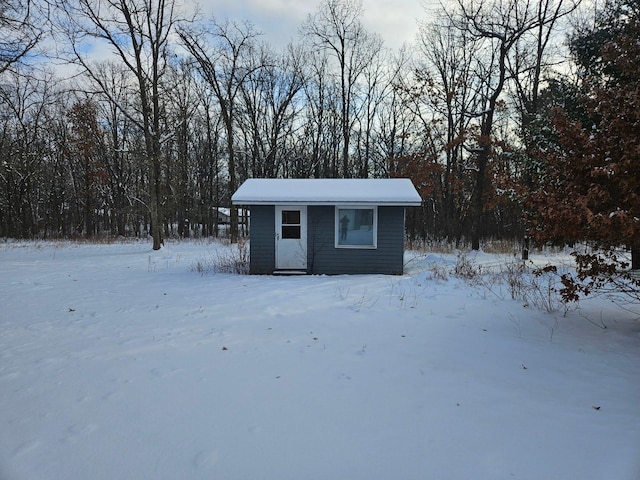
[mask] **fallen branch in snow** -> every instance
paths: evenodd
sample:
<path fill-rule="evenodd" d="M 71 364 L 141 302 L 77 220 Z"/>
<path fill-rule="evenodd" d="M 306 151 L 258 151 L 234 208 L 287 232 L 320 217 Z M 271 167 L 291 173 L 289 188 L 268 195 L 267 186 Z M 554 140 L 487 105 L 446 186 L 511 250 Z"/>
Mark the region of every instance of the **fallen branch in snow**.
<path fill-rule="evenodd" d="M 598 323 L 588 317 L 580 312 L 578 312 L 580 316 L 586 320 L 590 323 L 601 329 L 606 329 L 608 328 L 606 324 L 605 324 L 602 316 L 602 312 L 601 311 L 600 318 L 600 322 Z"/>

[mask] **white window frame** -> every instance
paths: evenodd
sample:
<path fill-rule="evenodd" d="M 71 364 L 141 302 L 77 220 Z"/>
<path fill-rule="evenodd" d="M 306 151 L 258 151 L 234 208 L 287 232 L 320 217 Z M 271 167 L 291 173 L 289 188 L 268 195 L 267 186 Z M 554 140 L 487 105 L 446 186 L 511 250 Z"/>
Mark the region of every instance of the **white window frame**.
<path fill-rule="evenodd" d="M 347 205 L 335 205 L 334 224 L 334 238 L 335 248 L 344 249 L 377 249 L 378 218 L 378 206 Z M 373 212 L 373 223 L 372 227 L 373 233 L 373 244 L 360 245 L 356 244 L 345 245 L 339 243 L 340 235 L 340 210 L 369 210 Z"/>

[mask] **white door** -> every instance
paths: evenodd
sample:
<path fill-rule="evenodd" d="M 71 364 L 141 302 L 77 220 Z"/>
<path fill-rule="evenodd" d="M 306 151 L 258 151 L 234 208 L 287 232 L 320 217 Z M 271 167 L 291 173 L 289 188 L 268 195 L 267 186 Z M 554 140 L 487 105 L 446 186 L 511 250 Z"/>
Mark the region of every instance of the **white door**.
<path fill-rule="evenodd" d="M 306 215 L 307 211 L 306 206 L 275 206 L 276 244 L 276 269 L 281 270 L 303 270 L 307 268 L 307 220 Z"/>

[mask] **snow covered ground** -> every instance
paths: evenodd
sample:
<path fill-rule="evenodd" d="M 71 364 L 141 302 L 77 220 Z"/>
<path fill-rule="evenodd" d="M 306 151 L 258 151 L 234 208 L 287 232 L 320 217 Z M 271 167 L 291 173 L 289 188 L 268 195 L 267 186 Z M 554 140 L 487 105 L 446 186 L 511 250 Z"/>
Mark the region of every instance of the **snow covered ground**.
<path fill-rule="evenodd" d="M 73 479 L 223 479 L 324 480 L 328 479 L 541 480 L 638 480 L 640 476 L 640 320 L 602 298 L 582 302 L 579 311 L 547 313 L 466 283 L 450 274 L 446 280 L 433 272 L 451 270 L 456 255 L 430 254 L 411 259 L 406 276 L 305 276 L 283 277 L 198 274 L 192 266 L 225 247 L 215 243 L 173 243 L 154 253 L 147 242 L 105 245 L 7 242 L 0 244 L 0 480 Z M 476 262 L 502 262 L 503 257 L 481 254 Z"/>

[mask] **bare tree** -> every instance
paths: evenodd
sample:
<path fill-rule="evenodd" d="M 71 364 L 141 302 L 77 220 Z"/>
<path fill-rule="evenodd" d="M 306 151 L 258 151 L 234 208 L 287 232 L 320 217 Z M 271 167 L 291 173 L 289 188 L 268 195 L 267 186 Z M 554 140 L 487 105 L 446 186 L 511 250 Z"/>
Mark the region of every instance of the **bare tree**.
<path fill-rule="evenodd" d="M 362 73 L 361 99 L 358 112 L 356 116 L 358 125 L 357 133 L 358 139 L 358 160 L 355 166 L 356 175 L 366 179 L 372 172 L 374 149 L 374 130 L 378 111 L 386 98 L 390 93 L 397 78 L 398 71 L 391 62 L 387 51 L 382 48 L 382 39 L 377 36 L 372 36 L 370 44 L 372 48 L 369 60 Z"/>
<path fill-rule="evenodd" d="M 535 0 L 527 0 L 523 2 L 519 0 L 458 0 L 458 9 L 450 18 L 453 26 L 460 31 L 464 32 L 483 45 L 484 58 L 482 62 L 477 63 L 479 87 L 482 99 L 481 108 L 474 113 L 480 120 L 479 134 L 474 149 L 476 176 L 472 199 L 472 228 L 471 235 L 472 249 L 479 250 L 482 227 L 482 221 L 486 183 L 487 166 L 492 156 L 494 125 L 498 106 L 505 90 L 506 84 L 521 73 L 509 69 L 515 64 L 509 60 L 520 41 L 531 32 L 538 31 L 543 27 L 548 28 L 552 26 L 560 15 L 565 14 L 565 9 L 553 10 L 553 14 L 541 16 L 539 5 Z"/>
<path fill-rule="evenodd" d="M 49 112 L 57 98 L 52 78 L 38 79 L 33 76 L 7 70 L 10 80 L 0 91 L 0 234 L 9 237 L 27 238 L 38 233 L 38 225 L 45 215 L 39 210 L 41 205 L 40 198 L 42 194 L 43 165 L 50 154 L 49 150 L 50 144 L 47 140 L 47 130 L 50 117 Z"/>
<path fill-rule="evenodd" d="M 354 117 L 356 90 L 357 83 L 366 67 L 379 52 L 382 47 L 382 43 L 379 37 L 370 35 L 363 26 L 360 19 L 363 13 L 362 0 L 323 0 L 314 16 L 310 14 L 300 31 L 310 40 L 313 47 L 327 51 L 338 63 L 338 77 L 340 88 L 340 100 L 341 114 L 340 121 L 342 137 L 342 177 L 352 177 L 349 161 L 351 132 L 355 121 Z"/>
<path fill-rule="evenodd" d="M 221 205 L 223 171 L 221 159 L 224 148 L 221 144 L 223 128 L 216 97 L 208 83 L 200 78 L 194 83 L 198 101 L 197 126 L 192 134 L 197 145 L 197 184 L 199 200 L 198 205 L 198 219 L 202 226 L 202 234 L 219 236 L 219 217 L 218 212 Z"/>
<path fill-rule="evenodd" d="M 339 116 L 339 96 L 335 83 L 331 81 L 328 57 L 324 51 L 308 51 L 308 60 L 305 65 L 304 100 L 303 112 L 304 118 L 304 125 L 301 143 L 302 155 L 308 158 L 304 169 L 298 169 L 299 175 L 306 171 L 306 176 L 312 176 L 316 178 L 327 177 L 338 177 L 337 161 L 339 144 L 340 130 L 337 120 Z"/>
<path fill-rule="evenodd" d="M 172 208 L 177 224 L 178 236 L 187 238 L 190 234 L 191 217 L 194 212 L 192 195 L 193 187 L 192 180 L 196 172 L 192 151 L 191 132 L 194 127 L 193 123 L 198 105 L 196 94 L 195 77 L 194 72 L 195 66 L 187 61 L 182 60 L 170 66 L 168 74 L 165 78 L 165 90 L 171 92 L 167 99 L 167 111 L 166 120 L 169 125 L 175 125 L 175 133 L 167 143 L 167 152 L 166 156 L 168 160 L 166 180 L 166 190 L 171 193 L 171 200 L 169 204 Z"/>
<path fill-rule="evenodd" d="M 514 46 L 513 54 L 508 59 L 507 67 L 510 75 L 520 118 L 520 126 L 525 144 L 525 149 L 528 154 L 533 147 L 530 135 L 531 126 L 540 110 L 540 95 L 541 85 L 545 77 L 551 74 L 551 69 L 563 60 L 559 55 L 557 38 L 562 27 L 561 23 L 564 18 L 575 11 L 580 4 L 580 0 L 539 0 L 535 7 L 534 14 L 538 20 L 538 24 L 519 39 Z"/>
<path fill-rule="evenodd" d="M 104 80 L 97 72 L 96 65 L 91 61 L 90 46 L 97 48 L 105 45 L 112 49 L 118 59 L 134 77 L 139 101 L 139 111 L 133 113 L 121 106 L 123 113 L 143 132 L 149 175 L 149 209 L 154 250 L 160 249 L 163 242 L 162 229 L 163 216 L 162 211 L 161 172 L 162 114 L 161 79 L 166 70 L 170 35 L 177 21 L 174 0 L 114 0 L 107 3 L 88 0 L 76 0 L 72 3 L 62 5 L 65 29 L 72 51 L 72 60 L 83 68 L 104 95 L 111 95 L 109 86 L 104 84 Z"/>
<path fill-rule="evenodd" d="M 379 158 L 374 163 L 374 176 L 378 177 L 393 174 L 393 159 L 402 157 L 414 150 L 416 126 L 418 122 L 416 112 L 406 106 L 406 97 L 407 85 L 413 71 L 410 51 L 404 47 L 392 60 L 390 71 L 389 87 L 384 99 L 376 112 L 377 119 L 375 127 L 376 133 L 376 145 L 379 152 Z"/>
<path fill-rule="evenodd" d="M 43 33 L 36 26 L 36 15 L 34 15 L 34 7 L 32 0 L 3 0 L 0 3 L 0 74 L 7 70 L 13 65 L 22 60 L 29 52 L 33 50 L 42 37 Z"/>
<path fill-rule="evenodd" d="M 279 54 L 273 54 L 273 60 L 267 60 L 264 68 L 255 71 L 242 86 L 243 111 L 241 128 L 245 137 L 246 151 L 251 152 L 250 157 L 251 165 L 247 169 L 250 176 L 273 178 L 291 172 L 290 165 L 284 163 L 287 149 L 291 147 L 291 139 L 295 133 L 295 120 L 298 115 L 298 110 L 295 105 L 295 101 L 303 86 L 304 80 L 302 67 L 303 59 L 302 51 L 291 46 Z"/>
<path fill-rule="evenodd" d="M 141 205 L 139 192 L 135 191 L 135 172 L 145 167 L 134 160 L 138 155 L 135 138 L 139 136 L 142 132 L 132 126 L 132 122 L 122 111 L 132 111 L 134 100 L 137 96 L 131 90 L 128 72 L 123 65 L 113 62 L 104 62 L 96 66 L 95 75 L 101 78 L 100 85 L 110 92 L 106 95 L 99 95 L 98 105 L 100 118 L 106 131 L 105 140 L 105 168 L 108 173 L 109 194 L 107 196 L 111 213 L 111 229 L 114 234 L 125 237 L 127 219 L 133 220 L 133 212 Z M 138 233 L 140 229 L 137 225 L 134 230 Z"/>
<path fill-rule="evenodd" d="M 229 190 L 231 195 L 236 189 L 237 185 L 235 150 L 235 136 L 236 110 L 242 85 L 252 73 L 263 67 L 263 61 L 256 61 L 258 57 L 252 53 L 256 47 L 255 40 L 258 34 L 249 23 L 239 24 L 232 22 L 218 23 L 214 20 L 210 27 L 204 27 L 199 30 L 185 29 L 178 32 L 183 44 L 196 61 L 203 77 L 211 87 L 218 101 L 226 131 L 227 143 L 227 155 L 229 178 Z M 232 243 L 237 242 L 238 236 L 237 206 L 231 205 L 230 233 Z"/>
<path fill-rule="evenodd" d="M 440 226 L 449 239 L 459 241 L 469 213 L 469 188 L 467 176 L 474 168 L 469 165 L 469 155 L 464 147 L 467 140 L 472 134 L 473 118 L 480 100 L 477 75 L 479 64 L 484 60 L 481 56 L 481 44 L 466 32 L 452 28 L 451 20 L 446 17 L 421 26 L 418 38 L 418 51 L 422 54 L 416 70 L 417 91 L 408 98 L 418 105 L 414 106 L 433 144 L 430 149 L 444 168 L 438 189 L 442 197 L 438 202 L 441 217 Z"/>

